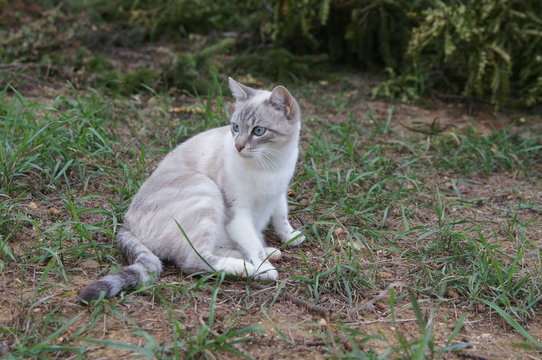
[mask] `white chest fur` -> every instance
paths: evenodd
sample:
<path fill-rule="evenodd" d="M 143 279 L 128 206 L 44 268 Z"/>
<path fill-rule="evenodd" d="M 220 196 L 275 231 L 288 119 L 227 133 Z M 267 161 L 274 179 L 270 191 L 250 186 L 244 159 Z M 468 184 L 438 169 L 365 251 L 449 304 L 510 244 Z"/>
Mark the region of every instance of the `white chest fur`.
<path fill-rule="evenodd" d="M 294 172 L 298 154 L 297 145 L 297 141 L 289 147 L 281 150 L 284 155 L 279 159 L 276 159 L 276 166 L 272 169 L 262 167 L 256 159 L 244 157 L 238 153 L 230 140 L 225 142 L 225 147 L 224 151 L 225 159 L 225 172 L 230 186 L 227 187 L 233 192 L 230 194 L 235 200 L 236 210 L 241 211 L 252 218 L 254 226 L 259 230 L 263 229 L 268 222 L 276 205 L 286 193 L 290 181 Z"/>

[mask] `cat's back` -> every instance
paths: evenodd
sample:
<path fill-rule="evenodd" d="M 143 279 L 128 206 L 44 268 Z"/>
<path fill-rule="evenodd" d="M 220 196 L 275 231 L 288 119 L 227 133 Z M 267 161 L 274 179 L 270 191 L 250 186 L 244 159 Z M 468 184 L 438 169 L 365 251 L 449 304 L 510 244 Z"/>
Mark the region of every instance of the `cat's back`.
<path fill-rule="evenodd" d="M 193 182 L 192 178 L 194 174 L 202 174 L 214 180 L 221 174 L 222 170 L 224 140 L 230 130 L 228 126 L 208 130 L 192 137 L 178 146 L 165 157 L 151 175 L 142 185 L 135 197 L 132 205 L 148 201 L 155 202 L 156 198 L 156 194 L 167 196 L 172 196 L 171 192 L 175 192 L 179 189 Z"/>
<path fill-rule="evenodd" d="M 148 179 L 144 182 L 135 196 L 124 218 L 129 228 L 134 228 L 134 224 L 148 215 L 156 216 L 160 214 L 160 209 L 165 209 L 174 202 L 179 199 L 187 196 L 191 193 L 200 191 L 207 192 L 213 192 L 217 189 L 208 189 L 209 184 L 202 187 L 201 176 L 205 176 L 215 182 L 222 174 L 224 140 L 230 131 L 228 126 L 208 130 L 196 135 L 179 145 L 164 158 Z"/>
<path fill-rule="evenodd" d="M 231 129 L 227 126 L 211 129 L 194 136 L 181 144 L 166 156 L 154 173 L 164 173 L 179 172 L 183 170 L 187 170 L 204 174 L 209 176 L 214 177 L 213 172 L 218 171 L 223 161 L 223 155 L 224 141 Z"/>

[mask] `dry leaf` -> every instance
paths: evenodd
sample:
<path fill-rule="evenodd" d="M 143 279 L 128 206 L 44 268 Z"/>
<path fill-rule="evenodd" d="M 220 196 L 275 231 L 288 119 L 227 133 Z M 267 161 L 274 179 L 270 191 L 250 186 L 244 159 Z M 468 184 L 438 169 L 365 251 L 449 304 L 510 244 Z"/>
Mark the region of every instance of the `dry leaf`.
<path fill-rule="evenodd" d="M 34 210 L 38 209 L 38 205 L 34 202 L 30 202 L 27 206 L 32 210 Z"/>
<path fill-rule="evenodd" d="M 250 86 L 263 87 L 265 84 L 262 82 L 256 79 L 250 74 L 249 74 L 245 76 L 239 76 L 237 79 L 238 81 L 242 83 Z"/>
<path fill-rule="evenodd" d="M 49 209 L 49 213 L 53 215 L 55 215 L 55 216 L 60 214 L 60 210 L 56 209 L 58 208 L 52 207 Z"/>
<path fill-rule="evenodd" d="M 380 276 L 383 278 L 388 279 L 392 277 L 392 274 L 388 272 L 384 271 L 382 271 L 381 273 L 380 271 Z"/>
<path fill-rule="evenodd" d="M 199 107 L 175 107 L 170 109 L 170 112 L 176 113 L 195 114 L 200 114 L 205 113 L 205 110 L 203 108 Z"/>
<path fill-rule="evenodd" d="M 356 241 L 351 241 L 350 243 L 354 249 L 359 250 L 357 251 L 361 251 L 362 250 L 362 246 L 360 242 Z"/>
<path fill-rule="evenodd" d="M 83 262 L 82 261 L 79 265 L 82 267 L 87 268 L 97 267 L 101 265 L 95 260 L 88 260 Z"/>
<path fill-rule="evenodd" d="M 459 294 L 457 292 L 453 290 L 449 290 L 447 293 L 448 297 L 451 298 L 455 299 L 459 298 Z"/>
<path fill-rule="evenodd" d="M 337 227 L 334 229 L 334 233 L 336 236 L 340 236 L 345 234 L 347 232 L 341 227 Z"/>

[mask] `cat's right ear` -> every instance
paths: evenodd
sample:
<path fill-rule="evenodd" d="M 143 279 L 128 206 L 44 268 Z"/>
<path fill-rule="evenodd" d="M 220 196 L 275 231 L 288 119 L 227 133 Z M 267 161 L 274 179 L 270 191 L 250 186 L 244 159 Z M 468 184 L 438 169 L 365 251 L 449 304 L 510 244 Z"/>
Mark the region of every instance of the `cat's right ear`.
<path fill-rule="evenodd" d="M 229 77 L 229 86 L 231 90 L 233 95 L 236 99 L 238 101 L 242 101 L 247 100 L 253 96 L 256 90 L 240 83 Z"/>

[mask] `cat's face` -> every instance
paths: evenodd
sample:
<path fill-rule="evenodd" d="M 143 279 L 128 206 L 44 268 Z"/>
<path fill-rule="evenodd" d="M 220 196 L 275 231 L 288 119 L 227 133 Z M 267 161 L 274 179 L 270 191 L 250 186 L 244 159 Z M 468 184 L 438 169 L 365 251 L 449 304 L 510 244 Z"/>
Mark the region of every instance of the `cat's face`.
<path fill-rule="evenodd" d="M 281 152 L 285 151 L 285 145 L 297 142 L 300 126 L 300 111 L 296 101 L 285 87 L 279 86 L 270 91 L 253 89 L 241 84 L 230 78 L 230 87 L 236 99 L 235 110 L 231 119 L 231 130 L 236 150 L 241 156 L 248 158 L 255 158 L 259 161 L 268 161 L 272 163 L 278 158 L 285 156 Z"/>

